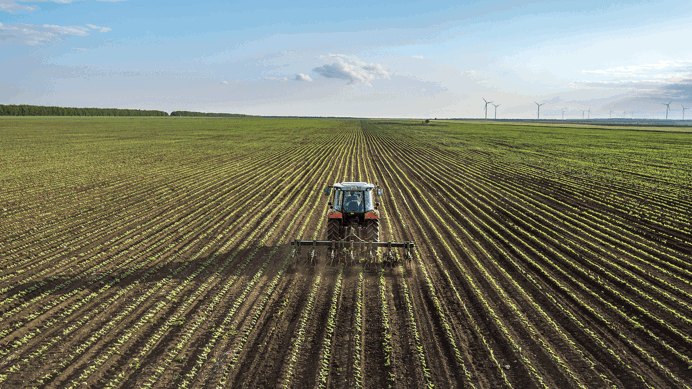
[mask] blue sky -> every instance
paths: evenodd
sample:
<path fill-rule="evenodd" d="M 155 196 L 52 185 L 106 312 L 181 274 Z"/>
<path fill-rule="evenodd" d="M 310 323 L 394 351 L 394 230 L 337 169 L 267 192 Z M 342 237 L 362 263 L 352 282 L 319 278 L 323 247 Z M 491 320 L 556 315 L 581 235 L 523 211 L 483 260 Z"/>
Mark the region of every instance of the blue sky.
<path fill-rule="evenodd" d="M 692 107 L 692 3 L 687 1 L 645 2 L 565 1 L 390 2 L 356 1 L 336 4 L 319 2 L 137 1 L 32 1 L 0 0 L 0 103 L 92 107 L 104 107 L 244 113 L 248 114 L 383 117 L 484 117 L 484 98 L 497 104 L 497 118 L 536 118 L 536 102 L 543 104 L 540 118 L 581 118 L 583 110 L 591 110 L 591 117 L 626 116 L 664 118 L 666 102 L 672 101 L 669 118 L 682 118 L 682 105 Z M 493 118 L 496 108 L 489 104 L 488 116 Z"/>

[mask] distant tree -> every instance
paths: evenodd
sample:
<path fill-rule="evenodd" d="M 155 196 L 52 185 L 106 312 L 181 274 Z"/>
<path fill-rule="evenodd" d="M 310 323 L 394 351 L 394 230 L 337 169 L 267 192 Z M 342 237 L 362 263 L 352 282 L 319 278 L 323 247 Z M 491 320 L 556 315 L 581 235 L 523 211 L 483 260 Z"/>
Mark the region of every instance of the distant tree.
<path fill-rule="evenodd" d="M 0 104 L 0 116 L 168 116 L 168 112 L 153 110 L 119 109 L 84 108 L 66 107 L 44 106 L 22 105 L 4 105 Z"/>
<path fill-rule="evenodd" d="M 431 121 L 428 119 L 426 119 L 425 122 L 427 124 Z"/>

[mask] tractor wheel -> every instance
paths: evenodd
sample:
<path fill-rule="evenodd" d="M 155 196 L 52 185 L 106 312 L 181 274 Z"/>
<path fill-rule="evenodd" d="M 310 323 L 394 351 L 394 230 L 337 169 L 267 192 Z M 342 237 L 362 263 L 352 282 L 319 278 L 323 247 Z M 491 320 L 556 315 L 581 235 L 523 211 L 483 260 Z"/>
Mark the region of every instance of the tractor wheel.
<path fill-rule="evenodd" d="M 375 242 L 379 242 L 379 219 L 373 219 L 368 222 L 366 229 L 366 238 L 368 241 Z"/>
<path fill-rule="evenodd" d="M 328 220 L 327 231 L 327 240 L 332 241 L 337 241 L 341 239 L 341 220 L 337 219 L 330 219 Z"/>

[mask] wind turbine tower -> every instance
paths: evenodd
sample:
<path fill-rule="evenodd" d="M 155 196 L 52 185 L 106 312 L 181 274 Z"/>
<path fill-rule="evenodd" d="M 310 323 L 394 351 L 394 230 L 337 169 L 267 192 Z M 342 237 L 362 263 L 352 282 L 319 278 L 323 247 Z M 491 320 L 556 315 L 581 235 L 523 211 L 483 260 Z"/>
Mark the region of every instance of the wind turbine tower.
<path fill-rule="evenodd" d="M 563 109 L 561 110 L 562 114 L 562 120 L 564 120 L 564 117 L 565 109 Z"/>
<path fill-rule="evenodd" d="M 685 105 L 682 105 L 683 111 L 683 116 L 682 120 L 684 120 L 684 114 L 686 109 L 689 109 L 689 107 L 687 108 L 683 106 Z"/>
<path fill-rule="evenodd" d="M 487 106 L 488 104 L 492 104 L 492 102 L 486 101 L 483 97 L 483 99 L 485 103 L 485 120 L 487 120 Z"/>
<path fill-rule="evenodd" d="M 584 119 L 584 117 L 586 110 L 582 110 L 582 119 Z"/>
<path fill-rule="evenodd" d="M 609 113 L 609 118 L 612 119 L 612 115 L 613 111 L 611 109 Z"/>
<path fill-rule="evenodd" d="M 539 104 L 536 102 L 535 102 L 537 105 L 538 112 L 537 115 L 537 119 L 540 119 L 540 106 L 545 104 L 546 103 Z"/>
<path fill-rule="evenodd" d="M 667 106 L 666 113 L 666 119 L 668 119 L 668 112 L 670 108 L 669 106 L 672 102 L 672 101 L 670 102 L 666 104 L 667 103 L 662 103 L 662 105 L 666 105 Z"/>
<path fill-rule="evenodd" d="M 587 110 L 588 114 L 588 119 L 590 119 L 590 115 L 591 111 L 590 113 L 590 107 L 588 111 Z"/>
<path fill-rule="evenodd" d="M 497 118 L 497 107 L 501 105 L 498 104 L 498 105 L 493 104 L 495 108 L 495 121 Z"/>

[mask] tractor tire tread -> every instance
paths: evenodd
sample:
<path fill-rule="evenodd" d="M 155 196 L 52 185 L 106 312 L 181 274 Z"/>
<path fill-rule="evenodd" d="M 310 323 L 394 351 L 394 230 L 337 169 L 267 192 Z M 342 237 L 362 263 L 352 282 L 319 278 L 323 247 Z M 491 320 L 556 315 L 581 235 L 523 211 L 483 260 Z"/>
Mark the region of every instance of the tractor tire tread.
<path fill-rule="evenodd" d="M 379 235 L 379 219 L 373 219 L 368 222 L 366 229 L 366 236 L 368 241 L 376 242 L 380 242 Z"/>
<path fill-rule="evenodd" d="M 329 219 L 331 220 L 328 220 L 327 231 L 327 240 L 333 241 L 340 240 L 341 225 L 340 220 L 333 219 Z"/>

